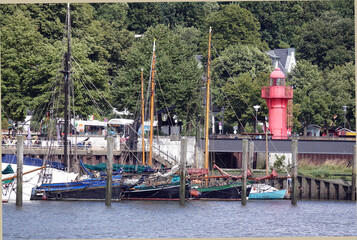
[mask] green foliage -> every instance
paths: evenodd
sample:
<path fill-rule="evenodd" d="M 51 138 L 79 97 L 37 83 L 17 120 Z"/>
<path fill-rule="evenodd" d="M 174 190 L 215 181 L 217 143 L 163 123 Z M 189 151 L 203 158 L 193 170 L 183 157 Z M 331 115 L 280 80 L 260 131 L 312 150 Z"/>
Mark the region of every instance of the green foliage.
<path fill-rule="evenodd" d="M 343 125 L 343 121 L 344 117 L 342 109 L 343 104 L 348 106 L 347 118 L 351 119 L 347 126 L 353 128 L 355 121 L 353 115 L 355 112 L 355 94 L 354 96 L 355 81 L 354 64 L 348 63 L 342 66 L 337 66 L 333 69 L 324 71 L 320 71 L 316 65 L 312 65 L 309 61 L 298 61 L 297 65 L 294 69 L 288 76 L 291 84 L 294 88 L 294 129 L 297 130 L 296 128 L 301 124 L 301 128 L 306 127 L 311 124 L 316 124 L 327 129 L 331 124 L 336 125 Z"/>
<path fill-rule="evenodd" d="M 37 30 L 36 22 L 29 17 L 21 10 L 17 9 L 11 17 L 9 15 L 2 23 L 2 87 L 2 101 L 6 115 L 15 121 L 21 121 L 25 119 L 26 111 L 32 104 L 35 98 L 42 94 L 42 86 L 46 84 L 47 79 L 51 77 L 51 70 L 53 70 L 50 63 L 53 58 L 54 49 L 51 45 L 46 43 L 46 41 Z"/>
<path fill-rule="evenodd" d="M 305 24 L 319 17 L 322 13 L 331 9 L 331 4 L 327 1 L 290 1 L 286 2 L 270 1 L 272 2 L 264 1 L 259 2 L 245 2 L 239 3 L 240 6 L 252 12 L 253 16 L 259 20 L 261 28 L 259 31 L 262 37 L 262 41 L 266 41 L 271 49 L 278 48 L 285 48 L 293 45 L 292 39 L 297 35 L 300 28 Z"/>
<path fill-rule="evenodd" d="M 254 124 L 255 120 L 255 112 L 253 106 L 258 105 L 262 106 L 259 113 L 263 116 L 267 114 L 266 103 L 261 97 L 261 87 L 268 84 L 269 74 L 272 69 L 271 63 L 268 56 L 257 48 L 244 45 L 235 45 L 229 47 L 221 53 L 220 57 L 212 61 L 212 94 L 217 105 L 226 107 L 225 115 L 225 119 L 232 123 L 238 120 L 240 131 L 248 131 L 244 127 L 247 122 Z"/>
<path fill-rule="evenodd" d="M 140 39 L 128 50 L 123 67 L 118 70 L 114 83 L 114 92 L 117 94 L 114 96 L 115 106 L 119 109 L 128 108 L 130 111 L 137 112 L 139 108 L 138 102 L 140 94 L 140 69 L 144 68 L 145 90 L 147 85 L 147 79 L 149 79 L 152 54 L 153 39 L 157 39 L 156 46 L 156 98 L 157 110 L 165 107 L 176 106 L 176 111 L 180 119 L 189 122 L 194 121 L 195 117 L 198 113 L 200 105 L 200 87 L 201 85 L 200 80 L 201 70 L 198 69 L 198 65 L 188 45 L 182 40 L 180 35 L 171 30 L 167 26 L 159 25 L 150 29 L 144 34 L 144 38 Z"/>
<path fill-rule="evenodd" d="M 320 165 L 315 165 L 306 163 L 302 162 L 304 163 L 299 163 L 298 172 L 299 175 L 315 177 L 315 178 L 330 179 L 337 179 L 342 178 L 340 177 L 344 175 L 348 175 L 352 176 L 352 171 L 351 167 L 346 167 L 345 165 L 332 163 L 327 163 Z M 343 178 L 351 181 L 351 177 L 348 177 L 344 176 Z"/>
<path fill-rule="evenodd" d="M 297 66 L 293 70 L 288 76 L 291 80 L 290 83 L 294 88 L 294 96 L 293 100 L 295 105 L 299 110 L 299 114 L 297 117 L 303 128 L 311 124 L 317 124 L 325 127 L 327 120 L 331 118 L 331 114 L 328 108 L 332 101 L 332 99 L 326 88 L 326 85 L 323 84 L 324 81 L 323 74 L 318 68 L 318 67 L 306 61 L 298 61 Z M 325 94 L 320 94 L 323 92 Z"/>
<path fill-rule="evenodd" d="M 225 2 L 185 2 L 139 3 L 71 4 L 72 28 L 72 75 L 75 103 L 74 109 L 77 115 L 84 117 L 94 114 L 110 116 L 111 105 L 120 109 L 127 108 L 136 112 L 140 87 L 140 68 L 144 68 L 146 87 L 149 76 L 153 38 L 157 38 L 157 109 L 167 106 L 177 106 L 177 111 L 188 135 L 196 131 L 202 115 L 202 77 L 207 56 L 199 67 L 193 55 L 207 55 L 208 29 L 212 25 L 212 96 L 215 104 L 226 108 L 224 119 L 227 127 L 238 121 L 242 132 L 245 125 L 254 126 L 254 105 L 260 105 L 258 120 L 262 120 L 268 114 L 265 101 L 260 97 L 261 86 L 267 86 L 272 62 L 265 53 L 267 49 L 295 47 L 298 61 L 296 69 L 287 76 L 294 88 L 294 100 L 293 121 L 294 131 L 300 131 L 311 123 L 324 127 L 343 125 L 342 105 L 347 105 L 347 128 L 355 129 L 354 0 L 332 0 L 326 1 L 248 2 L 231 3 Z M 63 82 L 62 63 L 66 45 L 64 37 L 67 8 L 65 4 L 1 4 L 0 11 L 2 70 L 2 105 L 7 118 L 17 121 L 23 120 L 27 109 L 37 111 L 40 120 L 50 109 L 54 109 L 53 102 L 58 101 L 59 105 L 55 106 L 58 116 L 63 115 Z M 143 38 L 135 39 L 134 34 L 142 34 Z"/>
<path fill-rule="evenodd" d="M 213 34 L 212 35 L 212 41 L 215 48 L 221 51 L 232 45 L 241 44 L 255 46 L 265 50 L 267 46 L 262 43 L 259 32 L 260 25 L 256 18 L 249 11 L 245 9 L 240 7 L 236 4 L 231 4 L 229 5 L 223 5 L 219 11 L 211 13 L 206 17 L 205 22 L 205 28 L 207 32 L 205 35 L 207 36 L 209 27 L 212 27 Z"/>
<path fill-rule="evenodd" d="M 336 65 L 340 65 L 354 60 L 354 20 L 351 18 L 344 18 L 333 11 L 322 13 L 322 16 L 302 26 L 301 30 L 295 37 L 294 41 L 297 52 L 297 56 L 310 61 L 312 64 L 317 65 L 322 69 L 331 68 Z"/>
<path fill-rule="evenodd" d="M 290 169 L 290 166 L 286 166 L 284 162 L 285 162 L 285 157 L 286 159 L 285 155 L 280 156 L 280 157 L 277 155 L 275 155 L 276 160 L 275 161 L 272 167 L 271 168 L 272 171 L 273 169 L 278 172 L 286 172 L 289 167 Z"/>

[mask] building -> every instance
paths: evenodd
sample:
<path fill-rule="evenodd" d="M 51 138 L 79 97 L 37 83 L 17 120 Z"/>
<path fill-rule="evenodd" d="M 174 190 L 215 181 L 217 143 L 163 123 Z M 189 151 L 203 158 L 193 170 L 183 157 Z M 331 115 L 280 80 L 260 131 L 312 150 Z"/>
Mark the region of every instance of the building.
<path fill-rule="evenodd" d="M 280 69 L 284 74 L 285 75 L 290 72 L 291 72 L 295 65 L 296 65 L 295 52 L 295 48 L 287 48 L 283 49 L 276 49 L 268 51 L 267 53 L 272 60 L 273 62 L 273 66 L 276 68 L 280 68 Z"/>

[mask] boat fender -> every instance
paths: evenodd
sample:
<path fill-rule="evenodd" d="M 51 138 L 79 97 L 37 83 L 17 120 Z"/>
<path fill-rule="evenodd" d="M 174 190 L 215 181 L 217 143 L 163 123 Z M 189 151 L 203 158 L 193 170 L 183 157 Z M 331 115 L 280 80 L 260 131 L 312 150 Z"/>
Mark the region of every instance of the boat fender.
<path fill-rule="evenodd" d="M 193 189 L 189 191 L 191 192 L 190 193 L 192 197 L 198 197 L 202 194 L 198 191 Z"/>
<path fill-rule="evenodd" d="M 44 192 L 41 198 L 43 200 L 47 200 L 47 196 L 45 192 Z"/>
<path fill-rule="evenodd" d="M 62 192 L 61 194 L 60 192 L 56 194 L 56 198 L 57 200 L 61 200 L 62 198 Z"/>

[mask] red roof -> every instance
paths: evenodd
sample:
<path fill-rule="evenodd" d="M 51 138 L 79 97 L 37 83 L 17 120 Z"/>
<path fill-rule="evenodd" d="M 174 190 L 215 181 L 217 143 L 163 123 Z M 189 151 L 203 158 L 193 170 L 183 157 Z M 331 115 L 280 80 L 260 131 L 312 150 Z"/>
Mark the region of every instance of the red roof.
<path fill-rule="evenodd" d="M 281 68 L 275 68 L 275 70 L 271 73 L 270 78 L 285 78 L 285 77 L 284 73 L 279 69 Z"/>

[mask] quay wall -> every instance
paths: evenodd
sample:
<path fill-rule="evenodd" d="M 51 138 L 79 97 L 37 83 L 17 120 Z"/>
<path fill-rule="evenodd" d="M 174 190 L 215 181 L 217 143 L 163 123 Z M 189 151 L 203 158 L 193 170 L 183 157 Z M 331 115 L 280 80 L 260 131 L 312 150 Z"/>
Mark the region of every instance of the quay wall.
<path fill-rule="evenodd" d="M 356 141 L 338 140 L 299 140 L 298 152 L 298 161 L 308 161 L 315 164 L 320 164 L 330 161 L 349 165 L 353 159 L 353 147 Z M 241 168 L 242 158 L 242 139 L 211 139 L 209 147 L 211 153 L 209 158 L 219 166 L 226 168 Z M 157 164 L 161 163 L 166 166 L 172 166 L 179 163 L 180 159 L 180 137 L 176 138 L 159 136 L 154 138 L 153 143 L 153 154 Z M 101 135 L 96 137 L 90 137 L 91 147 L 85 146 L 78 147 L 77 153 L 85 164 L 97 164 L 106 161 L 106 139 Z M 139 137 L 136 150 L 129 150 L 125 141 L 119 138 L 114 138 L 114 163 L 140 164 L 142 148 L 141 140 Z M 187 167 L 204 168 L 204 142 L 202 138 L 197 141 L 195 137 L 187 137 Z M 291 140 L 268 140 L 269 163 L 271 166 L 277 158 L 284 155 L 287 165 L 291 160 Z M 24 153 L 26 156 L 41 157 L 47 156 L 50 145 L 49 141 L 41 141 L 41 145 L 30 144 L 25 141 L 24 148 Z M 253 167 L 257 169 L 262 168 L 265 163 L 265 140 L 254 139 L 254 148 Z M 55 142 L 52 146 L 51 154 L 55 156 L 54 160 L 61 161 L 63 153 L 63 147 L 59 142 Z M 3 154 L 16 154 L 16 144 L 8 144 L 2 146 Z M 73 136 L 70 140 L 74 143 L 83 141 L 88 137 L 78 137 L 77 142 Z M 145 152 L 149 151 L 148 139 L 145 139 Z M 70 147 L 72 154 L 74 154 L 74 147 Z"/>

